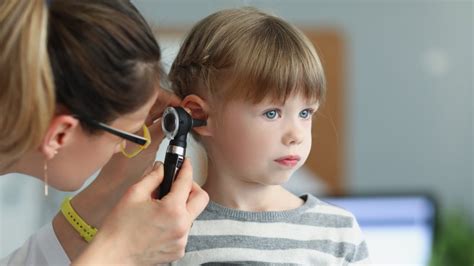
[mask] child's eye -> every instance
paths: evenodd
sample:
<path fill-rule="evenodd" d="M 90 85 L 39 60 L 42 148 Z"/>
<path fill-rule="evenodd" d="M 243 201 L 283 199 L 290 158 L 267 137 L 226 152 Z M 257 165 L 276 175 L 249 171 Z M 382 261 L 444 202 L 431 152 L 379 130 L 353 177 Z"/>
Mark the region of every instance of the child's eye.
<path fill-rule="evenodd" d="M 279 111 L 277 110 L 268 110 L 270 111 L 267 111 L 262 115 L 266 116 L 264 117 L 270 120 L 273 120 L 279 117 L 280 117 Z"/>
<path fill-rule="evenodd" d="M 300 118 L 307 119 L 308 119 L 313 115 L 314 111 L 314 110 L 309 108 L 307 109 L 302 110 L 299 114 Z"/>

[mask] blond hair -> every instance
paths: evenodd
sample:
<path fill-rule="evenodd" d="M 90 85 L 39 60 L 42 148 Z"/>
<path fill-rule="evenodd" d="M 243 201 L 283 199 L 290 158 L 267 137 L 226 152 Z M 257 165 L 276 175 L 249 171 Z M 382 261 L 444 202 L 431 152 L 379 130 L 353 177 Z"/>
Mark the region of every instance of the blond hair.
<path fill-rule="evenodd" d="M 169 75 L 173 90 L 180 96 L 184 97 L 190 94 L 196 94 L 202 97 L 214 97 L 222 104 L 231 99 L 244 99 L 257 103 L 269 97 L 274 101 L 284 102 L 291 94 L 302 93 L 308 100 L 321 101 L 325 94 L 325 83 L 324 72 L 318 56 L 312 44 L 302 32 L 282 19 L 265 13 L 254 8 L 243 8 L 223 10 L 210 15 L 199 22 L 193 27 L 184 42 L 171 68 Z"/>
<path fill-rule="evenodd" d="M 47 50 L 47 28 L 48 12 L 43 0 L 5 0 L 0 3 L 0 115 L 0 170 L 4 170 L 19 159 L 23 154 L 39 145 L 52 117 L 55 104 L 54 90 Z"/>

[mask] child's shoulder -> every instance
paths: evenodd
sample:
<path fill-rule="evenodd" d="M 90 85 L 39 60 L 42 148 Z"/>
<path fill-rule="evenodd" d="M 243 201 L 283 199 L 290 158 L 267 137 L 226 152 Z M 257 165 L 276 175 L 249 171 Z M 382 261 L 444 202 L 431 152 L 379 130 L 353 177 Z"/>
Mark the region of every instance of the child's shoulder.
<path fill-rule="evenodd" d="M 318 212 L 337 215 L 341 215 L 345 216 L 354 217 L 354 214 L 348 210 L 333 204 L 314 196 L 310 194 L 306 194 L 302 196 L 310 206 L 311 207 L 307 210 L 309 211 Z"/>

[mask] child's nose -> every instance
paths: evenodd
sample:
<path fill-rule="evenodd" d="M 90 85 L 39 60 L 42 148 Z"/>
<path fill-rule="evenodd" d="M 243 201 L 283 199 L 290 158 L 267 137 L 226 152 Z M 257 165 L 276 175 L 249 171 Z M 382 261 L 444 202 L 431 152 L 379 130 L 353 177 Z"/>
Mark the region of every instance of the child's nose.
<path fill-rule="evenodd" d="M 303 130 L 295 126 L 292 127 L 291 126 L 283 136 L 282 141 L 284 145 L 288 146 L 292 145 L 296 145 L 300 144 L 303 140 Z"/>

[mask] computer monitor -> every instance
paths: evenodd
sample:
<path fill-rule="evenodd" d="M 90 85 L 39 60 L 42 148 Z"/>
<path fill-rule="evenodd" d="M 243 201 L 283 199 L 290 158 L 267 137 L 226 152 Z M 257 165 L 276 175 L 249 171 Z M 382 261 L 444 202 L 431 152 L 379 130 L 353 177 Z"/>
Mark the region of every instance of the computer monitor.
<path fill-rule="evenodd" d="M 433 199 L 427 195 L 368 195 L 337 197 L 326 197 L 320 199 L 334 205 L 339 206 L 353 213 L 358 221 L 367 243 L 371 260 L 375 264 L 393 264 L 428 265 L 432 252 L 432 247 L 435 229 L 437 210 L 436 205 Z"/>

